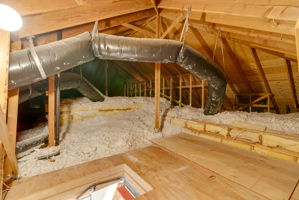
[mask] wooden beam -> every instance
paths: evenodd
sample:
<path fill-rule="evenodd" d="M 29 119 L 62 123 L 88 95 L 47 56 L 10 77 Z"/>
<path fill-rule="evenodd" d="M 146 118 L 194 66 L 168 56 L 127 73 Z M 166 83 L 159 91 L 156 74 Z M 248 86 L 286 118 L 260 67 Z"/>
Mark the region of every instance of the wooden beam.
<path fill-rule="evenodd" d="M 293 75 L 292 66 L 290 61 L 286 59 L 285 62 L 286 60 L 287 71 L 290 87 L 292 94 L 294 103 L 296 110 L 296 112 L 299 107 L 297 95 L 294 79 Z"/>
<path fill-rule="evenodd" d="M 168 28 L 162 35 L 160 38 L 163 39 L 175 28 L 177 24 L 181 23 L 185 18 L 185 17 L 183 14 L 179 16 Z"/>
<path fill-rule="evenodd" d="M 141 28 L 132 24 L 128 23 L 125 23 L 121 25 L 128 28 L 129 28 L 136 31 L 144 34 L 148 36 L 149 37 L 153 38 L 155 37 L 155 33 L 151 31 L 144 28 Z"/>
<path fill-rule="evenodd" d="M 9 62 L 10 42 L 10 33 L 5 31 L 0 30 L 0 104 L 2 111 L 3 112 L 5 121 L 6 121 L 7 107 L 8 87 L 8 72 Z"/>
<path fill-rule="evenodd" d="M 299 63 L 299 19 L 298 18 L 295 28 L 295 32 L 296 46 L 297 59 L 297 63 Z M 299 71 L 299 64 L 298 65 L 298 73 Z"/>
<path fill-rule="evenodd" d="M 18 113 L 19 95 L 19 88 L 14 89 L 8 91 L 8 106 L 7 123 L 8 135 L 9 135 L 11 143 L 13 147 L 14 153 L 15 151 L 16 144 L 17 130 Z"/>
<path fill-rule="evenodd" d="M 8 134 L 6 124 L 7 105 L 8 89 L 8 71 L 9 63 L 10 41 L 10 33 L 5 31 L 0 30 L 0 104 L 1 120 L 2 124 L 0 132 L 1 138 L 0 138 L 2 142 L 0 142 L 0 179 L 0 198 L 3 199 L 2 195 L 3 191 L 4 175 L 5 153 L 8 153 L 7 152 L 6 148 L 10 148 L 11 147 L 5 147 L 4 144 L 5 141 L 2 140 L 2 137 L 8 137 Z M 13 163 L 12 158 L 9 159 L 10 166 L 15 168 L 15 172 L 17 175 L 17 162 Z M 8 139 L 8 145 L 10 144 Z M 13 149 L 10 150 L 13 151 Z"/>
<path fill-rule="evenodd" d="M 293 36 L 280 34 L 266 31 L 262 31 L 254 30 L 246 28 L 235 27 L 218 24 L 214 24 L 205 22 L 201 20 L 202 18 L 195 17 L 194 20 L 190 20 L 189 25 L 199 30 L 202 30 L 209 33 L 213 34 L 219 30 L 221 30 L 221 37 L 249 46 L 258 49 L 272 53 L 278 54 L 276 55 L 282 57 L 295 61 L 296 56 L 295 37 Z M 161 13 L 162 16 L 169 19 L 173 21 L 175 20 L 177 15 L 174 13 L 164 9 Z"/>
<path fill-rule="evenodd" d="M 16 157 L 14 149 L 11 143 L 6 124 L 5 117 L 4 113 L 3 112 L 1 108 L 0 110 L 0 139 L 4 147 L 4 149 L 7 155 L 7 159 L 8 159 L 12 168 L 13 174 L 17 175 L 18 173 L 18 169 Z M 3 177 L 1 178 L 3 182 Z M 2 188 L 2 185 L 1 186 Z"/>
<path fill-rule="evenodd" d="M 193 98 L 192 93 L 192 84 L 193 78 L 191 72 L 189 75 L 189 106 L 192 106 L 192 96 Z"/>
<path fill-rule="evenodd" d="M 206 53 L 209 57 L 212 62 L 213 55 L 213 53 L 212 51 L 207 43 L 200 32 L 196 29 L 194 27 L 190 27 L 190 29 L 194 34 L 197 39 L 205 51 Z M 232 91 L 235 95 L 239 93 L 238 92 L 236 88 L 234 86 L 232 82 L 228 77 L 228 74 L 227 76 L 227 80 L 228 84 Z M 222 65 L 219 61 L 218 58 L 215 58 L 215 63 L 223 69 L 224 69 Z"/>
<path fill-rule="evenodd" d="M 155 63 L 155 106 L 154 127 L 157 131 L 160 127 L 160 93 L 160 89 L 161 69 L 161 63 Z M 160 25 L 161 19 L 159 14 L 158 13 L 156 20 L 156 38 L 159 38 L 160 36 Z"/>
<path fill-rule="evenodd" d="M 202 81 L 201 96 L 201 101 L 202 105 L 201 103 L 201 108 L 204 109 L 205 99 L 205 93 L 204 88 L 205 90 L 204 84 L 205 86 L 205 82 L 203 79 Z"/>
<path fill-rule="evenodd" d="M 48 145 L 51 146 L 55 146 L 55 76 L 52 76 L 48 78 L 48 134 L 49 132 L 48 139 Z"/>
<path fill-rule="evenodd" d="M 246 74 L 243 69 L 242 70 L 241 64 L 238 58 L 235 54 L 228 42 L 225 38 L 222 38 L 222 43 L 224 44 L 225 48 L 228 52 L 229 55 L 231 59 L 234 64 L 234 65 L 237 70 L 239 75 L 240 75 L 247 86 L 250 92 L 253 92 L 253 90 L 250 84 L 250 83 L 247 78 Z"/>
<path fill-rule="evenodd" d="M 92 22 L 99 20 L 102 20 L 134 12 L 145 10 L 153 7 L 149 1 L 140 1 L 132 0 L 120 1 L 103 0 L 96 2 L 92 1 L 92 4 L 80 6 L 43 13 L 40 14 L 30 15 L 23 17 L 23 27 L 18 33 L 19 37 L 21 38 L 33 35 L 59 30 Z"/>
<path fill-rule="evenodd" d="M 181 105 L 182 101 L 182 77 L 183 76 L 179 75 L 179 105 Z"/>
<path fill-rule="evenodd" d="M 267 92 L 272 94 L 270 97 L 273 105 L 275 109 L 278 114 L 280 113 L 279 108 L 276 102 L 269 84 L 267 79 L 266 76 L 266 75 L 263 69 L 256 50 L 257 49 L 251 48 L 252 54 L 254 58 L 257 68 L 261 76 L 265 86 Z"/>
<path fill-rule="evenodd" d="M 248 104 L 245 105 L 239 108 L 238 109 L 238 110 L 242 110 L 260 101 L 266 98 L 268 98 L 269 95 L 264 95 L 258 98 L 253 101 L 252 101 Z"/>

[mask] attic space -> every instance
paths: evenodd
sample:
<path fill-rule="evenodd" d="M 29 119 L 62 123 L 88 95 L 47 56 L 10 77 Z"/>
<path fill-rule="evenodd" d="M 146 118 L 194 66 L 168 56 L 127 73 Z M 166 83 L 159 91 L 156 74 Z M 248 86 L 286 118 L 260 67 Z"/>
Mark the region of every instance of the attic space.
<path fill-rule="evenodd" d="M 299 2 L 295 0 L 212 0 L 51 0 L 2 0 L 0 6 L 0 200 L 124 200 L 140 199 L 241 200 L 299 200 L 299 105 L 298 101 L 299 79 Z"/>

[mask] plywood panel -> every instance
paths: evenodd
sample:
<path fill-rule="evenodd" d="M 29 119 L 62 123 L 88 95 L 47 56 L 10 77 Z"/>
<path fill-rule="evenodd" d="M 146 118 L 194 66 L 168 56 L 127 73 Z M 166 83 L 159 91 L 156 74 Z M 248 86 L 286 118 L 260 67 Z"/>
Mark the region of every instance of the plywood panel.
<path fill-rule="evenodd" d="M 299 178 L 299 165 L 270 158 L 257 154 L 244 151 L 223 145 L 194 136 L 184 134 L 163 139 L 154 140 L 154 143 L 162 147 L 185 157 L 202 166 L 214 171 L 219 174 L 248 188 L 273 200 L 287 199 L 294 188 Z"/>
<path fill-rule="evenodd" d="M 215 173 L 209 170 L 196 165 L 190 161 L 179 158 L 157 147 L 150 146 L 146 148 L 118 155 L 93 161 L 42 175 L 40 175 L 30 178 L 22 179 L 14 183 L 6 198 L 8 200 L 12 199 L 17 200 L 33 194 L 36 190 L 40 192 L 58 184 L 61 184 L 75 179 L 81 176 L 93 173 L 121 164 L 125 163 L 154 188 L 139 199 L 182 199 L 195 200 L 199 199 L 212 200 L 233 200 L 237 199 L 244 200 L 267 200 L 265 198 Z"/>

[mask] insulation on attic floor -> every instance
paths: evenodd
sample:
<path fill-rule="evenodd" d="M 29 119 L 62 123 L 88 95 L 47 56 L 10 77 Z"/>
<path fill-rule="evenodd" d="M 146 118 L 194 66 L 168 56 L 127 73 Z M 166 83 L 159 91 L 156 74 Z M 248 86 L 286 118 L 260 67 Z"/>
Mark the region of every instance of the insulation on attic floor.
<path fill-rule="evenodd" d="M 71 166 L 88 161 L 121 153 L 151 145 L 150 140 L 161 137 L 189 131 L 178 126 L 170 125 L 167 119 L 163 121 L 163 128 L 161 132 L 156 133 L 153 128 L 154 110 L 154 99 L 149 97 L 115 97 L 107 99 L 103 102 L 91 102 L 85 98 L 80 98 L 72 101 L 72 107 L 82 106 L 92 109 L 88 112 L 98 112 L 97 110 L 93 111 L 92 108 L 100 106 L 112 106 L 119 105 L 126 106 L 139 105 L 137 109 L 134 109 L 130 112 L 121 112 L 114 115 L 98 116 L 91 119 L 77 122 L 72 122 L 67 126 L 62 126 L 62 140 L 59 146 L 48 148 L 36 148 L 29 150 L 21 155 L 22 156 L 19 160 L 20 176 L 24 177 L 31 176 Z M 216 123 L 231 124 L 235 121 L 243 121 L 254 124 L 264 125 L 271 129 L 295 133 L 299 134 L 299 113 L 280 115 L 269 113 L 224 112 L 212 116 L 204 116 L 202 110 L 197 108 L 185 107 L 177 107 L 171 108 L 169 103 L 166 99 L 161 99 L 161 109 L 160 114 L 167 118 L 172 117 L 176 117 L 188 119 L 195 119 L 201 121 L 210 121 Z M 20 134 L 20 139 L 27 139 L 33 136 L 47 134 L 47 128 L 45 123 L 37 127 Z M 38 157 L 45 155 L 52 154 L 59 151 L 59 155 L 54 156 L 48 159 L 39 160 Z M 77 114 L 83 113 L 87 111 L 76 111 Z"/>

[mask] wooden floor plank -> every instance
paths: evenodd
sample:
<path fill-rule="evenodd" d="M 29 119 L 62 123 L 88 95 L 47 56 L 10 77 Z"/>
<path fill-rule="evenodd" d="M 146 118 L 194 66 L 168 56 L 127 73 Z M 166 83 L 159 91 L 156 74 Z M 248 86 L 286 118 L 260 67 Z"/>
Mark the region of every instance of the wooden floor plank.
<path fill-rule="evenodd" d="M 49 187 L 58 186 L 56 185 L 71 181 L 79 177 L 83 176 L 115 166 L 122 164 L 126 164 L 148 183 L 154 188 L 143 196 L 138 199 L 181 199 L 196 200 L 200 199 L 211 200 L 253 200 L 266 200 L 267 198 L 261 196 L 240 185 L 233 182 L 207 169 L 201 167 L 190 161 L 179 158 L 170 153 L 165 151 L 158 147 L 151 146 L 146 148 L 118 155 L 97 160 L 45 174 L 17 181 L 13 185 L 7 196 L 7 200 L 11 199 L 16 200 L 21 199 L 35 192 L 45 190 L 49 191 Z"/>
<path fill-rule="evenodd" d="M 299 168 L 298 164 L 286 162 L 281 160 L 271 158 L 255 153 L 245 151 L 217 143 L 195 136 L 184 134 L 155 140 L 153 142 L 157 145 L 165 149 L 187 158 L 188 159 L 227 178 L 248 188 L 251 190 L 269 198 L 269 199 L 276 200 L 288 199 L 296 184 L 299 178 Z"/>

